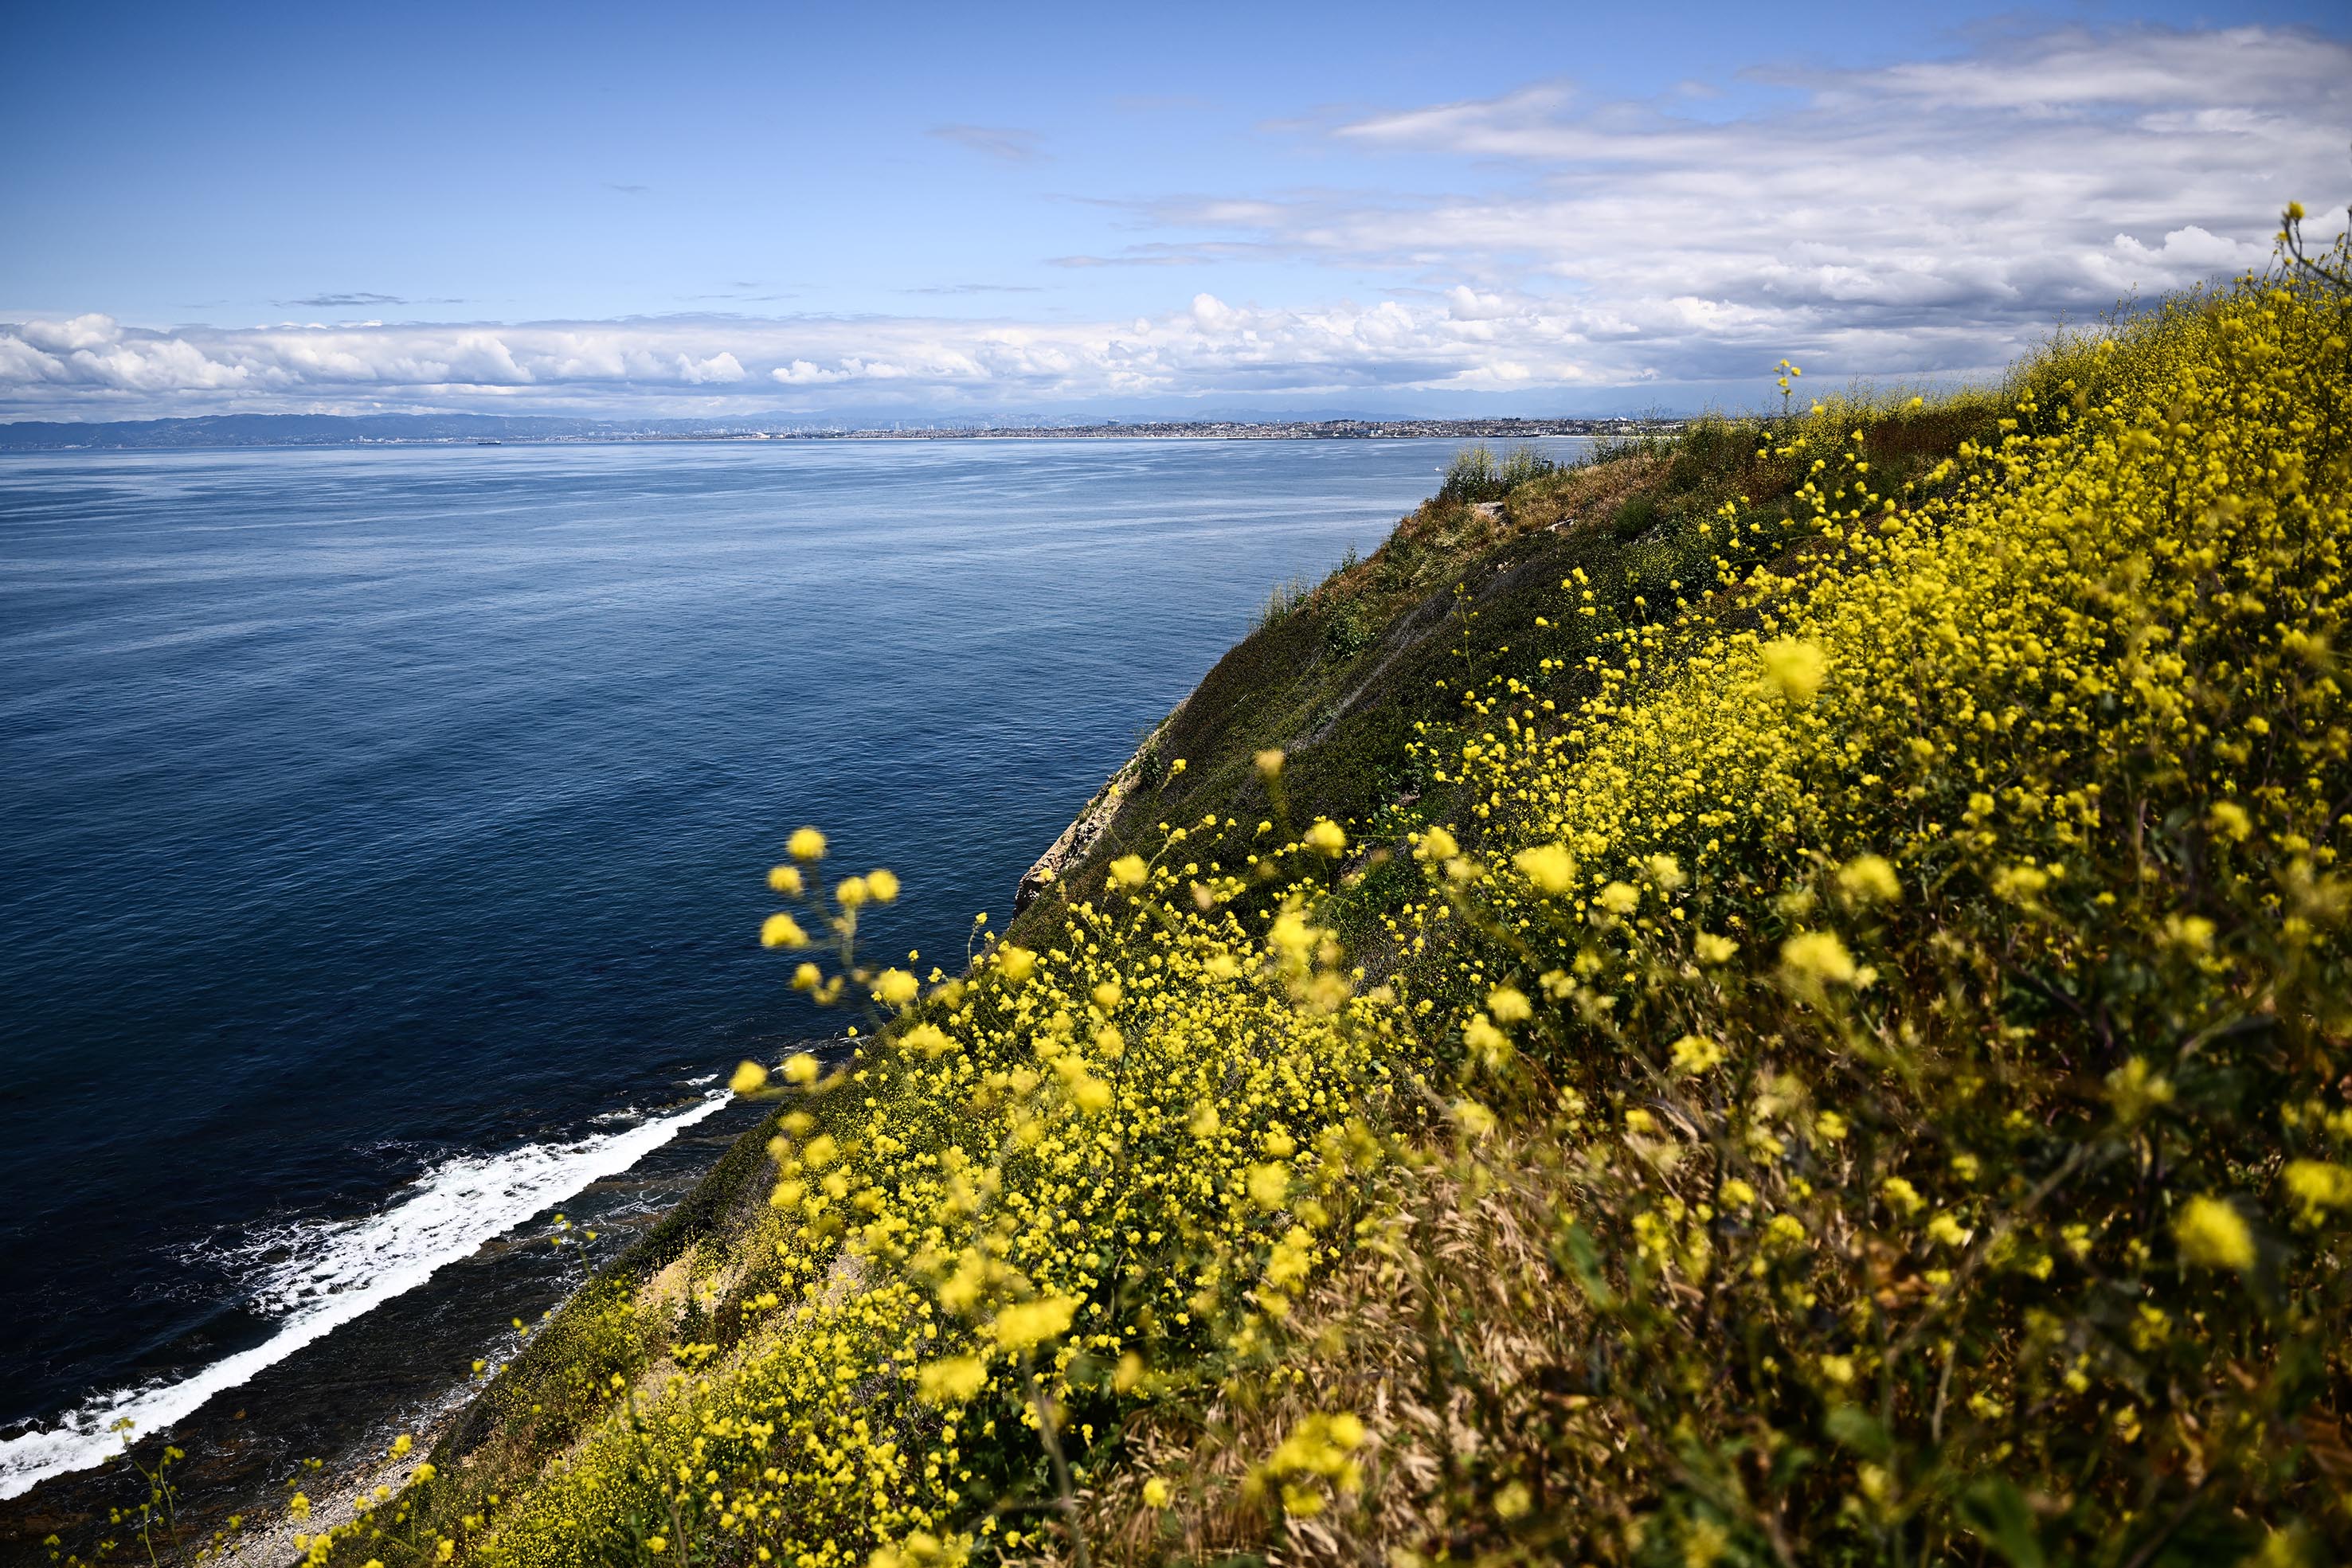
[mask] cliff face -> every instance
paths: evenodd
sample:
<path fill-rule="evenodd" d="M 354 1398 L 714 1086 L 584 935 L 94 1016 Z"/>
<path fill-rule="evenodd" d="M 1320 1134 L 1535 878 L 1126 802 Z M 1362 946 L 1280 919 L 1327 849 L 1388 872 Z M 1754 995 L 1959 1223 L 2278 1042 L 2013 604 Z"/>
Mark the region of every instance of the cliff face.
<path fill-rule="evenodd" d="M 1160 822 L 1192 827 L 1204 860 L 1245 857 L 1257 844 L 1256 824 L 1270 818 L 1363 820 L 1408 798 L 1418 801 L 1433 783 L 1408 753 L 1419 727 L 1459 723 L 1467 685 L 1557 632 L 1544 622 L 1564 578 L 1580 570 L 1609 588 L 1606 616 L 1578 633 L 1618 624 L 1622 601 L 1648 587 L 1665 591 L 1670 554 L 1639 548 L 1676 502 L 1692 507 L 1710 489 L 1693 478 L 1660 505 L 1671 470 L 1660 452 L 1637 446 L 1601 463 L 1559 473 L 1494 502 L 1432 500 L 1407 516 L 1370 558 L 1343 566 L 1300 599 L 1273 612 L 1218 662 L 1024 877 L 1009 941 L 1048 944 L 1070 903 L 1098 893 L 1108 861 L 1157 841 Z M 1278 807 L 1255 761 L 1267 748 L 1286 753 Z M 1220 827 L 1198 828 L 1213 813 Z"/>
<path fill-rule="evenodd" d="M 1158 752 L 1162 739 L 1184 711 L 1189 696 L 1155 727 L 1127 762 L 1110 777 L 1079 813 L 1021 878 L 1015 893 L 1014 912 L 1017 918 L 1038 896 L 1087 861 L 1093 848 L 1116 821 L 1121 808 Z"/>

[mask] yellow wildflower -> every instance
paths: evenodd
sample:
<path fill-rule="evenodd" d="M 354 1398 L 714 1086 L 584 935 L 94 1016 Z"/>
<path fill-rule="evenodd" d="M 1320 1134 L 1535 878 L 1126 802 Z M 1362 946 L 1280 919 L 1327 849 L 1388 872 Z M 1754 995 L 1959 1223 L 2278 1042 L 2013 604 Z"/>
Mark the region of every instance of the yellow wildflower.
<path fill-rule="evenodd" d="M 1892 903 L 1899 899 L 1901 889 L 1894 867 L 1885 857 L 1873 853 L 1864 853 L 1848 862 L 1838 872 L 1839 887 L 1848 897 L 1859 903 Z"/>
<path fill-rule="evenodd" d="M 2308 1159 L 2288 1161 L 2282 1172 L 2282 1183 L 2306 1212 L 2340 1208 L 2352 1208 L 2352 1169 L 2333 1163 Z"/>
<path fill-rule="evenodd" d="M 1513 862 L 1532 885 L 1544 894 L 1557 895 L 1569 890 L 1575 878 L 1575 862 L 1569 851 L 1559 843 L 1547 843 L 1523 850 L 1514 856 Z"/>
<path fill-rule="evenodd" d="M 1827 675 L 1827 657 L 1817 643 L 1785 636 L 1764 645 L 1760 652 L 1766 684 L 1791 703 L 1809 704 L 1814 700 Z"/>
<path fill-rule="evenodd" d="M 1001 1310 L 991 1325 L 991 1334 L 1001 1348 L 1014 1352 L 1026 1350 L 1068 1331 L 1077 1301 L 1066 1295 L 1055 1295 L 1034 1301 L 1012 1305 Z"/>
<path fill-rule="evenodd" d="M 2235 1207 L 2227 1201 L 2209 1196 L 2198 1196 L 2185 1203 L 2172 1228 L 2181 1256 L 2189 1261 L 2208 1267 L 2244 1271 L 2255 1262 L 2255 1250 L 2252 1230 Z"/>
<path fill-rule="evenodd" d="M 919 1384 L 924 1398 L 934 1404 L 967 1403 L 982 1388 L 986 1379 L 986 1365 L 979 1357 L 967 1355 L 950 1358 L 923 1366 L 919 1375 Z"/>
<path fill-rule="evenodd" d="M 1685 1076 L 1696 1077 L 1720 1064 L 1726 1054 L 1719 1043 L 1696 1034 L 1685 1034 L 1675 1041 L 1672 1048 L 1672 1061 L 1676 1071 Z"/>
<path fill-rule="evenodd" d="M 1803 932 L 1786 940 L 1781 946 L 1781 959 L 1784 967 L 1798 978 L 1814 983 L 1849 983 L 1856 978 L 1859 971 L 1853 957 L 1836 934 L 1829 931 Z"/>
<path fill-rule="evenodd" d="M 1261 1208 L 1271 1211 L 1281 1208 L 1286 1200 L 1289 1187 L 1289 1172 L 1285 1166 L 1268 1163 L 1254 1166 L 1247 1172 L 1246 1186 L 1252 1200 Z"/>

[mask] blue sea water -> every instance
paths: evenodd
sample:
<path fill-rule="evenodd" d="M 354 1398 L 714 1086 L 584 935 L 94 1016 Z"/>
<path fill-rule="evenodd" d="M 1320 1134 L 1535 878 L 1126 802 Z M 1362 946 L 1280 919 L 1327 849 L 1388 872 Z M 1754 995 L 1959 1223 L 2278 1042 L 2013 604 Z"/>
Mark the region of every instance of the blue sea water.
<path fill-rule="evenodd" d="M 714 1110 L 708 1080 L 745 1054 L 834 1028 L 784 985 L 787 963 L 756 946 L 766 867 L 803 821 L 828 831 L 843 870 L 890 865 L 907 892 L 871 928 L 885 949 L 958 968 L 976 911 L 1005 919 L 1016 878 L 1134 744 L 1242 633 L 1272 584 L 1370 549 L 1436 482 L 1453 444 L 960 441 L 78 453 L 0 458 L 0 1497 L 95 1459 L 114 1414 L 173 1420 L 613 1172 Z"/>

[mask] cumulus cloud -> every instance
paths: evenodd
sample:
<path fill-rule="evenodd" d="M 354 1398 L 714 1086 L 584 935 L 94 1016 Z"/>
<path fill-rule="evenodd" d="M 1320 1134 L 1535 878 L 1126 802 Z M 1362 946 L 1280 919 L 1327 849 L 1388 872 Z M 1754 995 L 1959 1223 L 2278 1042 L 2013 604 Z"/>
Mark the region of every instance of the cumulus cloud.
<path fill-rule="evenodd" d="M 2127 291 L 2157 292 L 2263 263 L 2279 209 L 2293 196 L 2324 209 L 2352 191 L 2345 149 L 2352 129 L 2352 47 L 2302 33 L 2245 28 L 2207 32 L 2068 30 L 2003 41 L 1967 58 L 1775 78 L 1787 95 L 1769 107 L 1699 120 L 1658 105 L 1599 101 L 1560 84 L 1353 120 L 1331 133 L 1356 146 L 1500 161 L 1519 177 L 1495 193 L 1364 204 L 1327 196 L 1290 203 L 1276 218 L 1233 225 L 1208 210 L 1163 216 L 1353 267 L 1396 263 L 1534 287 L 1545 279 L 1639 326 L 1657 368 L 1671 368 L 1678 314 L 1717 341 L 1822 350 L 1858 369 L 1944 368 L 1939 340 L 1974 364 L 1999 361 L 2062 313 L 2096 312 Z M 1889 340 L 1902 333 L 1918 345 L 1906 356 Z"/>
<path fill-rule="evenodd" d="M 0 406 L 27 413 L 337 404 L 746 409 L 894 400 L 913 410 L 1135 403 L 1194 396 L 1322 397 L 1370 391 L 1558 396 L 1558 405 L 1592 406 L 1610 389 L 1640 389 L 1642 402 L 1749 396 L 1782 353 L 1818 374 L 1911 377 L 1989 371 L 2065 316 L 2263 264 L 2279 207 L 2294 197 L 2324 213 L 2352 193 L 2352 47 L 2308 33 L 2245 29 L 2066 31 L 2001 40 L 1959 58 L 1775 77 L 1761 105 L 1689 117 L 1692 92 L 1627 104 L 1562 83 L 1327 123 L 1313 133 L 1356 152 L 1454 162 L 1448 190 L 1233 193 L 1125 209 L 1158 229 L 1118 256 L 1057 257 L 1059 266 L 1140 267 L 1128 298 L 1098 320 L 694 317 L 515 324 L 320 324 L 145 330 L 96 314 L 0 326 Z M 1307 301 L 1260 304 L 1238 287 L 1160 285 L 1160 266 L 1210 269 L 1241 257 Z M 932 133 L 1002 158 L 1034 155 L 1034 136 L 1001 128 L 946 125 Z M 1318 278 L 1387 279 L 1373 303 L 1333 297 Z"/>

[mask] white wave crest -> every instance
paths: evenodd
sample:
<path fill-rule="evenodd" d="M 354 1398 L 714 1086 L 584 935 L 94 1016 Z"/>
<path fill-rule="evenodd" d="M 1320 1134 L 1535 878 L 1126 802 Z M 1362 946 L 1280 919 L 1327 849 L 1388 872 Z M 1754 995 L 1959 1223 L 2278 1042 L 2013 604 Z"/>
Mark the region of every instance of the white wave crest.
<path fill-rule="evenodd" d="M 144 1385 L 96 1396 L 47 1428 L 0 1440 L 0 1500 L 20 1495 L 48 1477 L 95 1466 L 122 1450 L 126 1436 L 113 1427 L 128 1417 L 132 1437 L 152 1434 L 189 1416 L 209 1400 L 429 1278 L 432 1274 L 597 1180 L 622 1174 L 683 1130 L 719 1111 L 730 1097 L 719 1092 L 679 1112 L 565 1145 L 531 1145 L 500 1154 L 454 1157 L 427 1171 L 383 1211 L 366 1218 L 300 1227 L 286 1239 L 288 1257 L 269 1266 L 257 1285 L 252 1303 L 262 1312 L 282 1314 L 274 1333 L 261 1343 L 221 1359 L 180 1380 Z"/>

